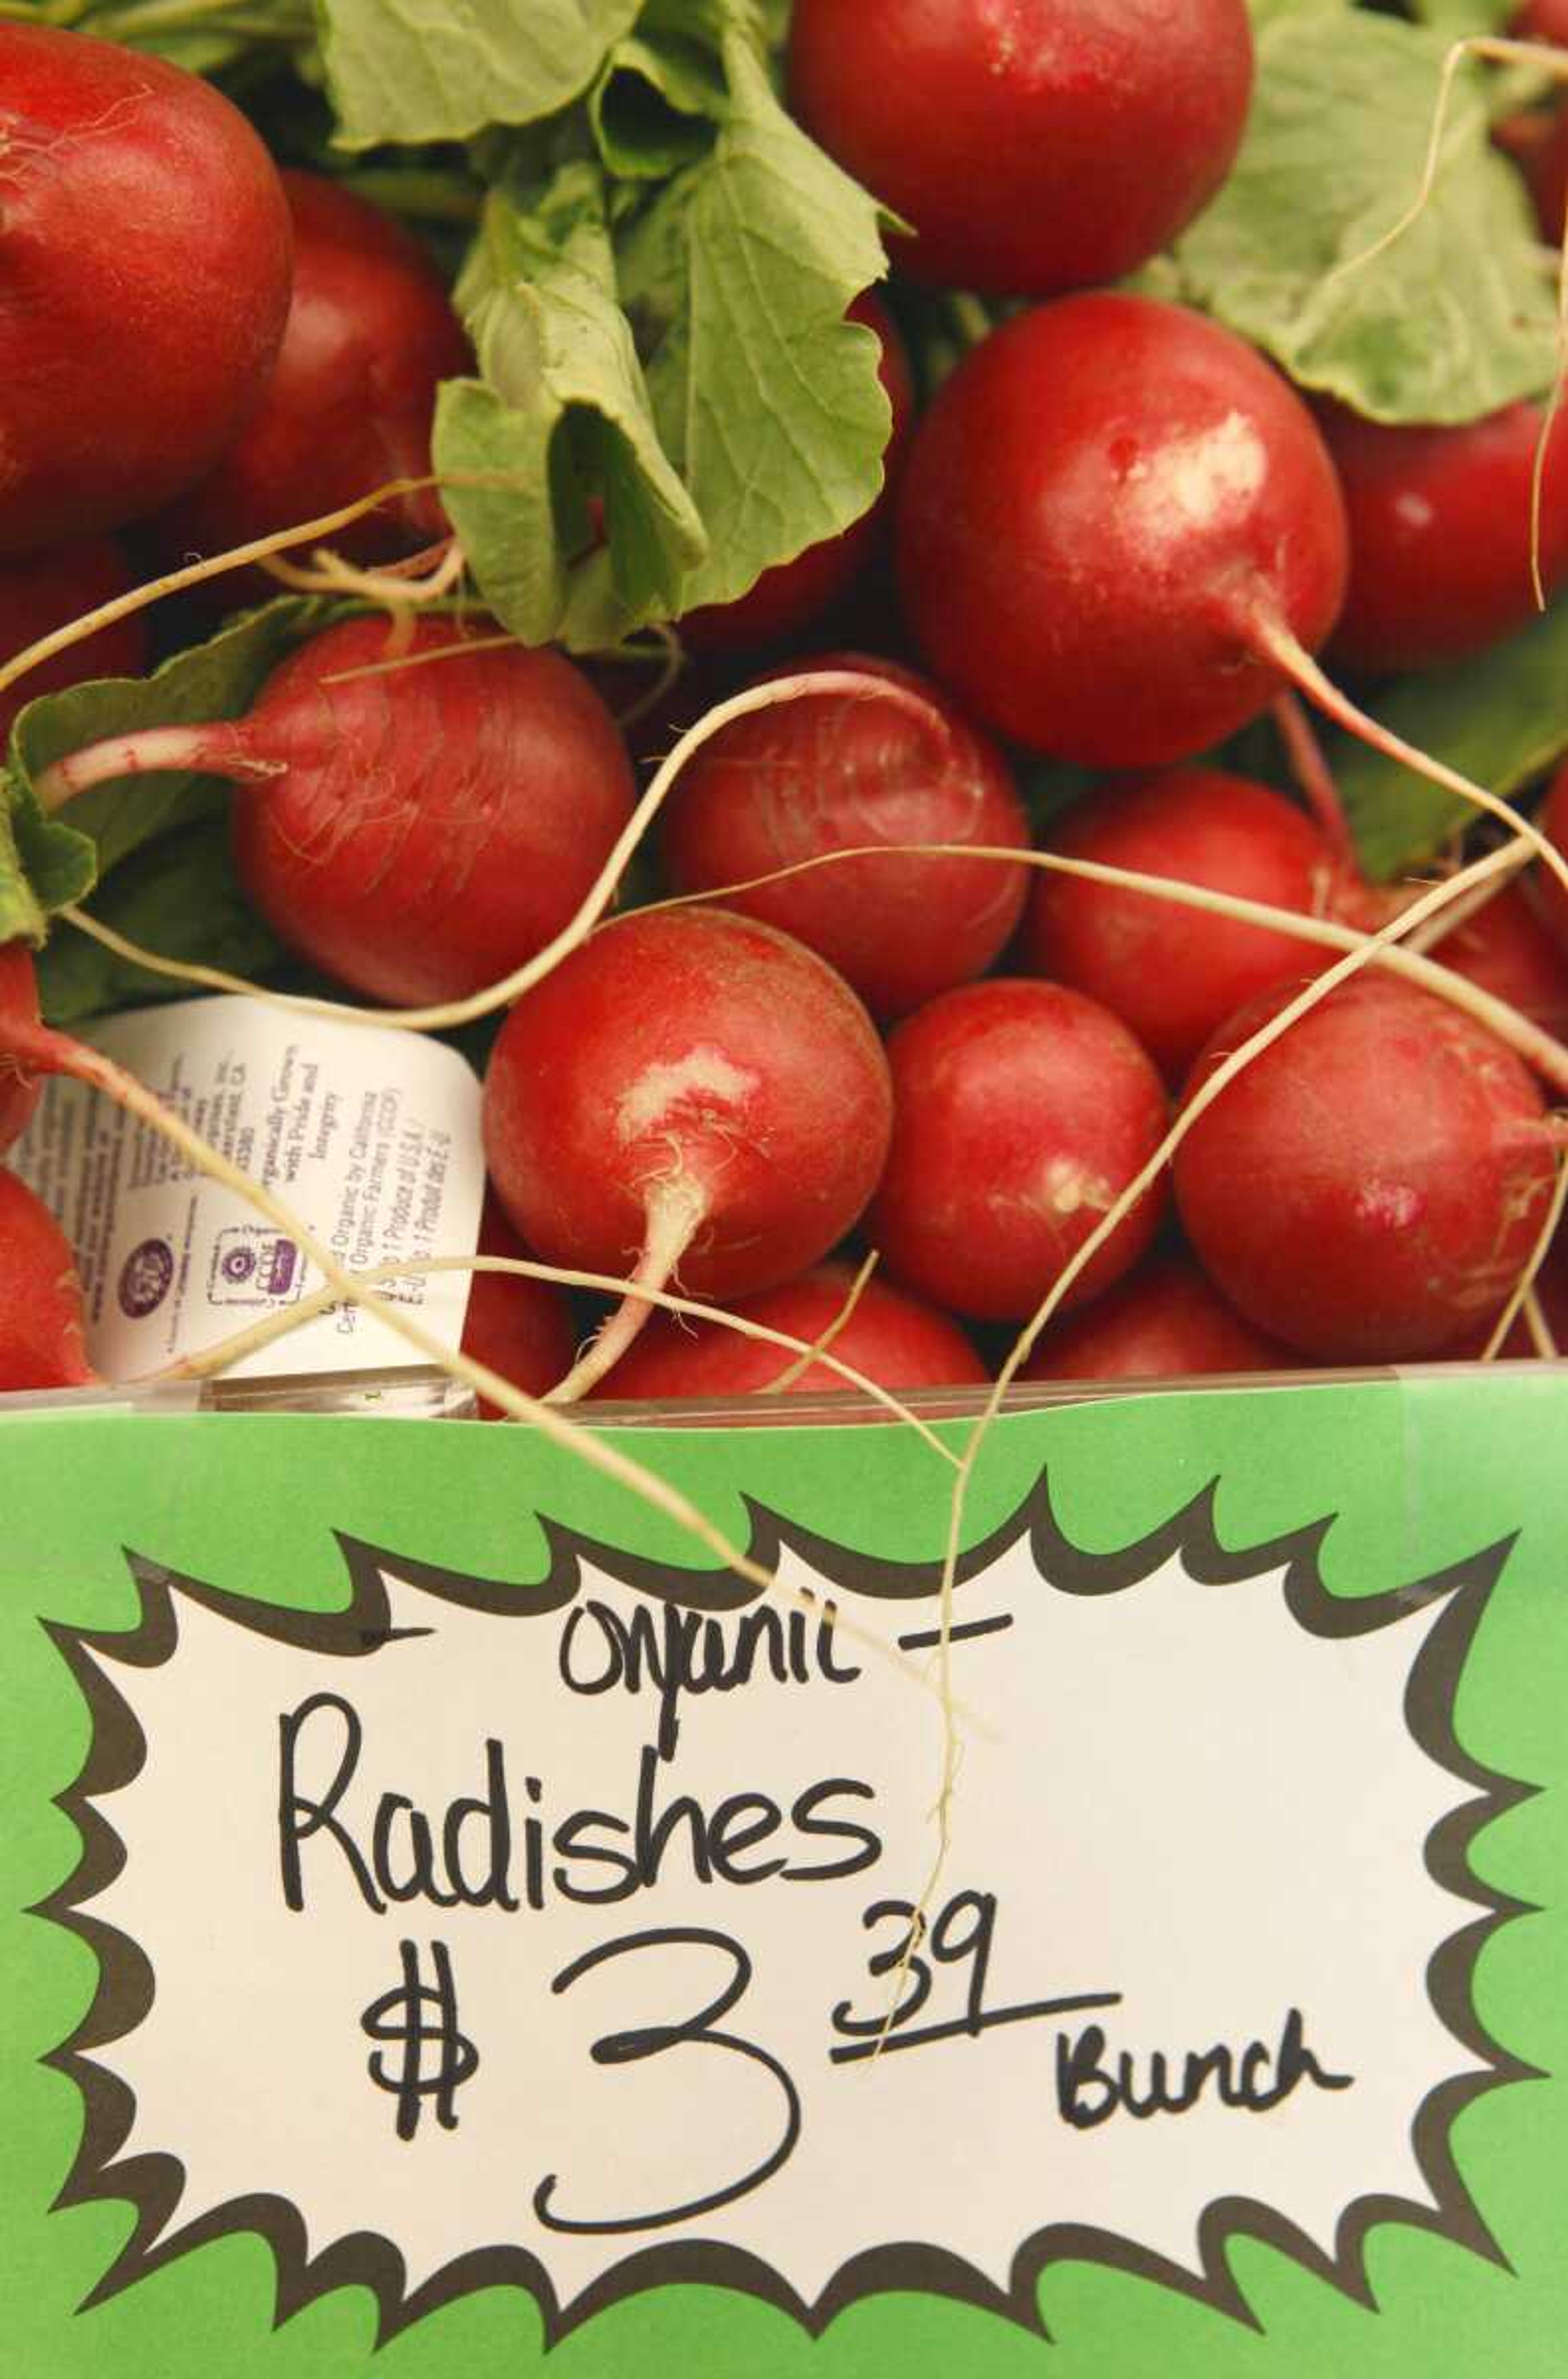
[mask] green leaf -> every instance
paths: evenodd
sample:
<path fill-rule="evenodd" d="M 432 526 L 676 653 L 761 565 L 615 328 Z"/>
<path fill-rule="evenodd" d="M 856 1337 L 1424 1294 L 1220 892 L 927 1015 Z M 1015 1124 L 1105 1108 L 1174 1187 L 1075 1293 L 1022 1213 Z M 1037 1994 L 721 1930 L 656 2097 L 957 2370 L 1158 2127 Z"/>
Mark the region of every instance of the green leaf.
<path fill-rule="evenodd" d="M 660 180 L 703 157 L 712 146 L 715 127 L 727 111 L 727 91 L 717 54 L 681 30 L 661 33 L 645 18 L 637 33 L 615 45 L 589 99 L 589 115 L 598 152 L 608 171 L 630 179 Z"/>
<path fill-rule="evenodd" d="M 1266 27 L 1287 18 L 1306 17 L 1342 16 L 1352 4 L 1352 0 L 1248 0 L 1248 12 L 1255 32 L 1260 32 Z"/>
<path fill-rule="evenodd" d="M 245 900 L 233 873 L 226 822 L 213 819 L 181 829 L 131 857 L 103 888 L 91 905 L 93 913 L 129 940 L 173 959 L 223 968 L 249 980 L 265 976 L 281 956 L 278 943 Z M 190 986 L 125 961 L 84 934 L 67 928 L 55 933 L 39 957 L 38 973 L 44 1017 L 65 1026 L 123 1006 L 190 996 Z"/>
<path fill-rule="evenodd" d="M 1520 177 L 1490 145 L 1484 85 L 1471 68 L 1457 78 L 1435 188 L 1419 219 L 1374 259 L 1355 263 L 1411 206 L 1419 189 L 1446 44 L 1436 33 L 1360 11 L 1333 18 L 1292 16 L 1270 26 L 1259 39 L 1260 76 L 1242 150 L 1229 181 L 1176 248 L 1185 295 L 1274 356 L 1297 382 L 1331 392 L 1374 419 L 1460 423 L 1548 387 L 1555 372 L 1554 293 Z"/>
<path fill-rule="evenodd" d="M 585 161 L 564 167 L 527 207 L 493 192 L 456 293 L 485 378 L 446 383 L 438 400 L 434 450 L 446 503 L 485 598 L 503 623 L 532 643 L 557 636 L 565 612 L 570 561 L 590 541 L 585 496 L 601 496 L 609 556 L 605 604 L 633 625 L 674 610 L 685 575 L 706 549 L 702 521 L 658 438 L 629 323 L 619 304 L 599 169 Z"/>
<path fill-rule="evenodd" d="M 848 304 L 885 271 L 876 203 L 814 147 L 777 102 L 761 60 L 744 38 L 731 32 L 722 46 L 730 110 L 707 157 L 668 184 L 633 227 L 620 256 L 622 295 L 648 346 L 647 382 L 663 443 L 692 494 L 708 535 L 708 551 L 683 586 L 681 609 L 738 598 L 768 567 L 843 529 L 867 510 L 880 489 L 890 413 L 876 376 L 877 344 L 872 332 L 842 320 Z"/>
<path fill-rule="evenodd" d="M 1409 0 L 1412 16 L 1454 38 L 1476 34 L 1489 34 L 1500 31 L 1515 9 L 1516 0 Z"/>
<path fill-rule="evenodd" d="M 612 45 L 633 28 L 642 0 L 318 0 L 325 68 L 344 148 L 467 139 L 490 125 L 521 126 L 547 117 L 588 91 Z"/>
<path fill-rule="evenodd" d="M 1409 743 L 1506 798 L 1533 782 L 1568 750 L 1568 600 L 1538 618 L 1524 631 L 1467 661 L 1397 682 L 1366 706 L 1373 715 Z M 1334 735 L 1330 758 L 1367 873 L 1377 880 L 1387 879 L 1432 856 L 1455 829 L 1475 820 L 1476 807 L 1346 736 Z"/>
<path fill-rule="evenodd" d="M 177 656 L 148 678 L 93 681 L 39 698 L 22 709 L 12 726 L 0 827 L 0 941 L 18 936 L 42 940 L 49 912 L 83 899 L 100 878 L 140 846 L 215 809 L 224 797 L 217 781 L 187 772 L 154 772 L 82 793 L 57 818 L 43 815 L 33 790 L 34 779 L 54 761 L 103 738 L 149 727 L 240 716 L 264 679 L 294 642 L 336 615 L 340 607 L 286 597 L 235 622 L 208 643 Z"/>

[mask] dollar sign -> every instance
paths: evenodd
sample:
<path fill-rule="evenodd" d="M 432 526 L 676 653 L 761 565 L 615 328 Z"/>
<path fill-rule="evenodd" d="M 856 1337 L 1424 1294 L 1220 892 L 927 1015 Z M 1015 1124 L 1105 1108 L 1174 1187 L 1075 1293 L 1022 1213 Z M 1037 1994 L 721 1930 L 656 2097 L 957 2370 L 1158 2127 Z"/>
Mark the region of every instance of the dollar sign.
<path fill-rule="evenodd" d="M 404 2142 L 415 2137 L 426 2097 L 433 2097 L 437 2120 L 443 2129 L 455 2130 L 457 2119 L 453 2102 L 456 2089 L 477 2071 L 478 2050 L 460 2029 L 450 1955 L 443 1942 L 431 1942 L 434 1984 L 422 1982 L 417 1945 L 406 1939 L 400 1944 L 404 1981 L 364 2010 L 361 2029 L 373 2040 L 402 2044 L 403 2055 L 396 2066 L 380 2051 L 372 2052 L 367 2063 L 372 2083 L 396 2097 L 396 2135 Z M 427 2067 L 426 2050 L 434 2048 L 434 2062 Z"/>

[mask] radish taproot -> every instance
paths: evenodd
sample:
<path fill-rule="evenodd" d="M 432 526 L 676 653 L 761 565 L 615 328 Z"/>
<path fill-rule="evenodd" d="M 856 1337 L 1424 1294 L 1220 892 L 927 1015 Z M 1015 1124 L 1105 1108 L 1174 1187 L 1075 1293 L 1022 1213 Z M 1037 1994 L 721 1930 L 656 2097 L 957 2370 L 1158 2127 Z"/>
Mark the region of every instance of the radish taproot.
<path fill-rule="evenodd" d="M 898 509 L 899 572 L 907 611 L 929 666 L 985 724 L 1035 749 L 1096 767 L 1162 767 L 1206 749 L 1254 717 L 1278 691 L 1285 672 L 1265 645 L 1282 635 L 1309 654 L 1328 636 L 1343 603 L 1348 550 L 1344 506 L 1332 461 L 1310 413 L 1277 372 L 1228 331 L 1188 310 L 1143 297 L 1095 293 L 1017 315 L 976 346 L 939 391 L 914 437 Z"/>
<path fill-rule="evenodd" d="M 1456 428 L 1392 425 L 1365 420 L 1341 406 L 1322 405 L 1318 416 L 1344 491 L 1349 525 L 1350 562 L 1347 595 L 1330 648 L 1345 665 L 1374 673 L 1424 668 L 1473 654 L 1526 623 L 1536 608 L 1532 573 L 1532 490 L 1543 425 L 1541 407 L 1521 402 Z M 1568 420 L 1559 414 L 1551 429 L 1541 483 L 1539 570 L 1548 592 L 1568 574 Z"/>
<path fill-rule="evenodd" d="M 163 60 L 77 32 L 10 21 L 0 25 L 0 381 L 5 392 L 4 471 L 0 471 L 0 553 L 18 553 L 113 528 L 151 513 L 200 477 L 236 434 L 259 398 L 279 348 L 290 296 L 289 214 L 275 165 L 249 124 L 213 87 Z"/>
<path fill-rule="evenodd" d="M 321 175 L 290 169 L 282 175 L 294 232 L 293 296 L 277 362 L 259 406 L 211 472 L 160 517 L 155 525 L 159 546 L 169 560 L 223 551 L 352 502 L 385 483 L 429 476 L 431 417 L 440 380 L 472 369 L 471 349 L 432 263 L 416 242 L 383 211 Z M 335 539 L 337 550 L 358 562 L 384 561 L 443 536 L 447 524 L 435 490 L 421 488 L 368 515 Z M 231 602 L 252 590 L 232 577 L 219 584 Z"/>
<path fill-rule="evenodd" d="M 1116 886 L 1041 872 L 1032 888 L 1020 948 L 1028 969 L 1093 997 L 1123 1020 L 1173 1082 L 1178 1082 L 1212 1032 L 1248 998 L 1283 977 L 1300 977 L 1309 964 L 1308 946 L 1297 940 Z M 1336 913 L 1342 872 L 1319 830 L 1290 801 L 1269 787 L 1215 769 L 1191 767 L 1116 780 L 1095 788 L 1047 832 L 1046 847 L 1061 854 L 1184 882 L 1309 915 Z"/>
<path fill-rule="evenodd" d="M 40 1391 L 92 1384 L 96 1376 L 86 1359 L 81 1292 L 70 1248 L 48 1209 L 15 1174 L 0 1166 L 0 1393 Z"/>
<path fill-rule="evenodd" d="M 551 651 L 496 646 L 441 619 L 416 619 L 406 651 L 391 644 L 384 620 L 361 616 L 314 635 L 274 670 L 245 719 L 149 730 L 97 743 L 43 771 L 36 788 L 45 807 L 57 807 L 89 786 L 148 769 L 191 768 L 235 779 L 235 852 L 244 888 L 283 939 L 329 974 L 368 996 L 404 1006 L 458 997 L 491 984 L 537 952 L 573 915 L 633 811 L 633 779 L 623 744 L 603 705 L 579 670 Z"/>
<path fill-rule="evenodd" d="M 865 1232 L 898 1278 L 940 1305 L 976 1319 L 1012 1320 L 1032 1314 L 1071 1257 L 1159 1145 L 1167 1122 L 1165 1092 L 1152 1062 L 1125 1026 L 1104 1008 L 1072 990 L 1039 981 L 999 978 L 949 991 L 897 1026 L 888 1042 L 896 1108 L 892 1145 Z M 1152 1238 L 1164 1203 L 1164 1190 L 1141 1199 L 1075 1284 L 1067 1302 L 1084 1303 L 1131 1266 Z"/>
<path fill-rule="evenodd" d="M 874 1279 L 863 1285 L 841 1327 L 836 1328 L 852 1291 L 853 1275 L 849 1266 L 838 1262 L 817 1265 L 792 1281 L 734 1302 L 736 1314 L 816 1346 L 829 1332 L 832 1355 L 888 1389 L 977 1385 L 988 1375 L 975 1349 L 957 1324 L 922 1300 Z M 690 1323 L 663 1313 L 657 1315 L 593 1395 L 607 1401 L 743 1395 L 763 1393 L 784 1382 L 781 1393 L 796 1395 L 844 1394 L 848 1383 L 820 1359 L 801 1366 L 799 1359 L 713 1323 Z"/>
<path fill-rule="evenodd" d="M 1519 1059 L 1482 1027 L 1436 998 L 1387 977 L 1367 972 L 1341 985 L 1233 1081 L 1194 1124 L 1175 1157 L 1176 1193 L 1184 1226 L 1204 1267 L 1235 1308 L 1258 1328 L 1325 1362 L 1387 1362 L 1438 1353 L 1503 1303 L 1530 1254 L 1551 1196 L 1558 1141 L 1535 1081 Z M 1194 1069 L 1188 1095 L 1295 995 L 1290 984 L 1249 1002 L 1215 1034 Z"/>
<path fill-rule="evenodd" d="M 771 1286 L 821 1259 L 857 1221 L 880 1177 L 892 1122 L 887 1064 L 863 1006 L 822 960 L 771 926 L 715 908 L 638 912 L 600 929 L 515 1004 L 492 1051 L 485 1081 L 484 1133 L 491 1180 L 513 1223 L 547 1262 L 619 1274 L 635 1258 L 631 1282 L 661 1287 L 676 1277 L 692 1295 L 726 1298 Z M 605 1374 L 647 1317 L 648 1306 L 629 1294 L 561 1391 L 575 1395 Z"/>
<path fill-rule="evenodd" d="M 830 851 L 879 844 L 962 843 L 1029 849 L 1030 826 L 1005 758 L 936 689 L 894 663 L 853 654 L 832 654 L 791 665 L 791 676 L 829 670 L 892 682 L 921 697 L 946 730 L 945 739 L 902 706 L 838 692 L 742 716 L 719 731 L 692 758 L 665 808 L 663 848 L 667 871 L 678 892 L 718 891 L 729 906 L 791 933 L 837 968 L 879 1019 L 892 1019 L 988 968 L 1016 927 L 1028 889 L 1028 870 L 998 863 L 902 854 L 855 859 L 727 897 L 724 888 Z"/>
<path fill-rule="evenodd" d="M 42 637 L 130 590 L 134 581 L 119 547 L 107 538 L 89 538 L 48 550 L 0 561 L 0 666 L 18 656 Z M 102 629 L 31 670 L 12 686 L 0 690 L 0 761 L 14 717 L 33 698 L 90 679 L 139 674 L 146 666 L 148 647 L 144 622 L 135 614 Z"/>
<path fill-rule="evenodd" d="M 1152 6 L 1141 0 L 795 0 L 788 70 L 793 107 L 824 149 L 914 229 L 915 237 L 894 242 L 898 261 L 923 279 L 1004 294 L 1044 296 L 1118 278 L 1163 248 L 1216 192 L 1236 153 L 1251 92 L 1252 46 L 1245 0 L 1184 0 L 1181 6 Z"/>
<path fill-rule="evenodd" d="M 1256 1330 L 1233 1312 L 1188 1256 L 1152 1255 L 1087 1309 L 1047 1330 L 1017 1374 L 1024 1382 L 1180 1378 L 1194 1375 L 1296 1370 L 1301 1367 L 1300 1356 Z"/>

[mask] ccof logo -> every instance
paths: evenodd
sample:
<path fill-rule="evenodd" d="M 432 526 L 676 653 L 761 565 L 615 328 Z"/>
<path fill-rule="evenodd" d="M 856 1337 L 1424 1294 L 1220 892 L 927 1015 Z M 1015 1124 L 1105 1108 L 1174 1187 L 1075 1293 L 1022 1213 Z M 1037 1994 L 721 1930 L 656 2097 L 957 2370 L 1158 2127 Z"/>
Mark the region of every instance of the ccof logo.
<path fill-rule="evenodd" d="M 172 1249 L 162 1238 L 152 1238 L 140 1242 L 128 1255 L 121 1270 L 117 1286 L 118 1305 L 128 1319 L 142 1319 L 153 1312 L 163 1300 L 173 1282 L 175 1266 Z"/>

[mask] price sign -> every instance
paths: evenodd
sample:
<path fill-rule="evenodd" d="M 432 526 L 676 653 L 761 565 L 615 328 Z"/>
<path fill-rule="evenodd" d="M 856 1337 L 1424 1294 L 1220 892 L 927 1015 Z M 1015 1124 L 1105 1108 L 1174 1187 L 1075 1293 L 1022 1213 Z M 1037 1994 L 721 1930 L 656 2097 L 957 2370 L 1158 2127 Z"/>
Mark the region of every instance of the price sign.
<path fill-rule="evenodd" d="M 1005 1421 L 952 1602 L 950 1712 L 936 1695 L 941 1467 L 891 1432 L 731 1431 L 655 1442 L 660 1460 L 743 1501 L 752 1551 L 778 1572 L 772 1593 L 685 1559 L 517 1432 L 332 1419 L 0 1423 L 0 1453 L 18 1479 L 91 1444 L 107 1496 L 140 1464 L 106 1616 L 56 1592 L 37 1689 L 79 1756 L 37 1781 L 80 1838 L 36 1901 L 51 1974 L 91 1963 L 97 1985 L 42 2047 L 84 2118 L 77 2153 L 20 2210 L 63 2263 L 90 2264 L 90 2314 L 54 2309 L 49 2379 L 100 2366 L 116 2327 L 145 2348 L 235 2243 L 270 2259 L 277 2310 L 330 2316 L 368 2289 L 383 2337 L 419 2328 L 430 2372 L 475 2372 L 473 2316 L 502 2299 L 602 2373 L 654 2371 L 670 2301 L 780 2326 L 779 2370 L 829 2368 L 849 2324 L 921 2303 L 962 2318 L 979 2373 L 1048 2351 L 1052 2288 L 1088 2264 L 1104 2275 L 1098 2369 L 1129 2372 L 1168 2325 L 1166 2369 L 1221 2373 L 1248 2300 L 1237 2250 L 1307 2297 L 1306 2329 L 1369 2299 L 1390 2240 L 1422 2240 L 1459 2319 L 1508 2243 L 1465 2144 L 1479 2112 L 1568 2171 L 1568 2122 L 1547 2118 L 1527 1994 L 1499 2024 L 1490 1977 L 1527 1965 L 1514 1899 L 1479 1858 L 1538 1781 L 1464 1722 L 1524 1608 L 1536 1638 L 1526 1697 L 1568 1676 L 1568 1604 L 1542 1612 L 1526 1552 L 1488 1496 L 1453 1491 L 1413 1526 L 1453 1405 L 1389 1384 L 1135 1401 Z M 236 2306 L 227 2369 L 324 2375 L 298 2330 L 253 2332 Z M 88 1548 L 36 1495 L 23 1542 L 58 1576 Z M 192 1522 L 190 1505 L 243 1451 L 249 1513 Z M 286 1516 L 258 1520 L 255 1490 L 294 1469 Z M 88 2248 L 83 2216 L 115 2204 L 112 2251 Z M 960 1749 L 948 1802 L 935 1810 L 947 1724 Z M 1535 1528 L 1562 1559 L 1568 1503 Z"/>

